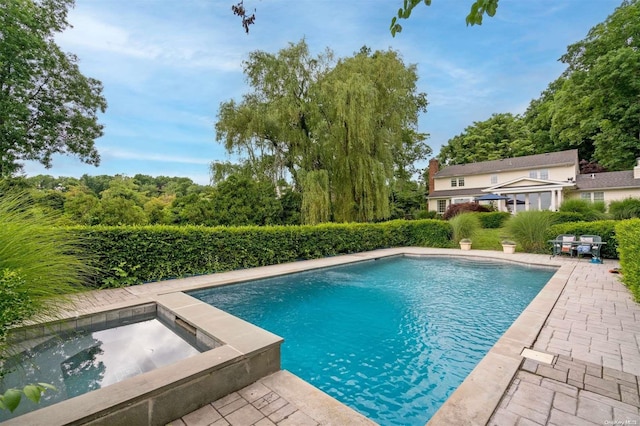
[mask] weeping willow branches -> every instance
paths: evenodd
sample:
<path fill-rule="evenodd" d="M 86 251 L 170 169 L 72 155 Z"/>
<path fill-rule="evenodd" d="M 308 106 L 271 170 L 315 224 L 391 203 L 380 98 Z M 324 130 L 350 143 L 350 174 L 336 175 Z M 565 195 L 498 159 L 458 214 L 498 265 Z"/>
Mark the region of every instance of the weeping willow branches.
<path fill-rule="evenodd" d="M 244 156 L 248 161 L 263 164 L 259 159 L 268 156 L 276 160 L 268 163 L 285 170 L 271 171 L 271 175 L 282 176 L 284 171 L 303 194 L 303 219 L 307 224 L 332 220 L 340 222 L 381 220 L 390 216 L 389 201 L 390 184 L 396 170 L 409 170 L 414 162 L 425 157 L 430 151 L 423 141 L 427 135 L 416 132 L 419 113 L 426 110 L 426 94 L 416 92 L 417 74 L 414 66 L 405 66 L 398 54 L 392 50 L 372 53 L 366 47 L 352 57 L 335 62 L 330 50 L 315 58 L 311 57 L 303 39 L 274 55 L 263 52 L 253 52 L 245 65 L 245 72 L 253 92 L 245 96 L 240 104 L 233 101 L 222 103 L 216 126 L 217 140 L 223 142 L 228 151 Z"/>

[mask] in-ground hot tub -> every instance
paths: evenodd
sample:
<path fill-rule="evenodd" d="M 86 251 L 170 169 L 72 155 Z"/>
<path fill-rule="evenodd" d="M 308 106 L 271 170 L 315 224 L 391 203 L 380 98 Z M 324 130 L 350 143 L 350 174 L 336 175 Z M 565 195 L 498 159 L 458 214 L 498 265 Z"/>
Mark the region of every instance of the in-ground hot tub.
<path fill-rule="evenodd" d="M 53 425 L 58 424 L 164 424 L 280 369 L 280 350 L 281 338 L 181 293 L 157 296 L 156 302 L 97 313 L 16 330 L 10 339 L 19 351 L 38 351 L 42 357 L 33 362 L 45 370 L 40 373 L 27 362 L 3 383 L 4 387 L 18 387 L 31 382 L 48 382 L 55 385 L 58 391 L 47 391 L 44 404 L 37 406 L 25 401 L 5 424 Z"/>

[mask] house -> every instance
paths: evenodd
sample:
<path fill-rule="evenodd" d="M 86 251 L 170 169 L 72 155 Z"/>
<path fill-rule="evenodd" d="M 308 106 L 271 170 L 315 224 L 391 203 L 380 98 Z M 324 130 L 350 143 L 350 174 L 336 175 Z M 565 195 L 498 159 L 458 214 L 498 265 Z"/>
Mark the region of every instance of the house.
<path fill-rule="evenodd" d="M 579 198 L 591 201 L 603 201 L 607 203 L 631 197 L 640 197 L 640 158 L 634 169 L 627 171 L 580 174 L 577 149 L 557 152 L 459 165 L 446 166 L 440 171 L 438 160 L 432 159 L 429 163 L 429 183 L 428 210 L 444 213 L 449 205 L 477 200 L 481 197 L 494 199 L 499 211 L 557 210 L 566 198 Z"/>

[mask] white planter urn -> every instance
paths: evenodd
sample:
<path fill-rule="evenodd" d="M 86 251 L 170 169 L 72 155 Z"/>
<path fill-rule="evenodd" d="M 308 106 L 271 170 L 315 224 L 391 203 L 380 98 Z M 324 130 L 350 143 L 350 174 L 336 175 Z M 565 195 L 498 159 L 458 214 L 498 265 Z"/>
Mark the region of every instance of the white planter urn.
<path fill-rule="evenodd" d="M 469 240 L 462 240 L 459 242 L 461 250 L 471 250 L 471 248 L 472 242 Z"/>
<path fill-rule="evenodd" d="M 512 254 L 515 253 L 516 245 L 517 244 L 506 243 L 502 243 L 502 245 L 504 253 Z"/>

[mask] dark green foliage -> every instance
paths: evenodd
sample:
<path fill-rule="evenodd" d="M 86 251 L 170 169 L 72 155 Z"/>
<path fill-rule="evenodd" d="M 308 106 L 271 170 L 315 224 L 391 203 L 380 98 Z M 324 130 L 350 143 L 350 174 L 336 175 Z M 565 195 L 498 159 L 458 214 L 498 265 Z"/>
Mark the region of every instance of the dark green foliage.
<path fill-rule="evenodd" d="M 74 227 L 69 229 L 75 234 L 92 242 L 90 249 L 102 271 L 93 283 L 102 286 L 118 286 L 200 274 L 219 272 L 371 250 L 387 247 L 414 246 L 448 247 L 452 229 L 448 223 L 437 220 L 422 220 L 410 221 L 398 220 L 376 224 L 326 224 L 315 226 L 220 227 L 166 226 Z"/>
<path fill-rule="evenodd" d="M 597 235 L 601 236 L 603 242 L 608 243 L 601 248 L 601 256 L 604 258 L 614 259 L 618 257 L 618 242 L 616 237 L 615 228 L 617 222 L 612 220 L 601 220 L 603 221 L 583 222 L 575 222 L 559 224 L 554 225 L 549 228 L 546 235 L 547 240 L 552 239 L 561 234 L 572 234 L 578 237 L 581 235 Z M 551 246 L 549 243 L 547 252 L 551 253 Z"/>
<path fill-rule="evenodd" d="M 442 147 L 438 158 L 441 163 L 449 165 L 458 164 L 464 164 L 534 154 L 534 148 L 529 141 L 528 127 L 524 125 L 522 117 L 505 114 L 493 114 L 487 121 L 476 122 L 465 128 L 464 132 L 452 138 Z"/>
<path fill-rule="evenodd" d="M 479 215 L 468 212 L 463 212 L 449 219 L 452 230 L 452 239 L 454 243 L 458 243 L 463 239 L 472 239 L 481 227 L 480 221 L 478 218 Z"/>
<path fill-rule="evenodd" d="M 471 26 L 476 25 L 481 25 L 485 14 L 488 16 L 493 17 L 498 9 L 498 0 L 475 0 L 471 5 L 469 14 L 466 17 L 466 24 Z M 416 6 L 423 2 L 427 5 L 431 5 L 431 0 L 405 0 L 398 12 L 397 16 L 393 16 L 390 27 L 391 34 L 395 37 L 396 33 L 402 32 L 402 26 L 398 23 L 398 19 L 408 19 Z"/>
<path fill-rule="evenodd" d="M 573 222 L 579 222 L 586 221 L 584 217 L 581 213 L 573 212 L 553 212 L 552 216 L 556 224 L 560 223 Z"/>
<path fill-rule="evenodd" d="M 518 244 L 525 252 L 534 253 L 545 253 L 548 246 L 546 234 L 551 226 L 554 222 L 553 213 L 548 211 L 524 211 L 510 218 L 506 223 L 506 228 L 508 233 Z"/>
<path fill-rule="evenodd" d="M 0 271 L 0 354 L 9 327 L 18 324 L 31 316 L 36 312 L 36 305 L 31 299 L 26 281 L 16 272 L 9 269 L 4 269 Z"/>
<path fill-rule="evenodd" d="M 415 215 L 416 220 L 417 219 L 437 219 L 441 218 L 441 214 L 440 216 L 437 211 L 419 210 Z"/>
<path fill-rule="evenodd" d="M 621 201 L 612 201 L 609 206 L 609 211 L 613 218 L 617 220 L 621 220 L 635 218 L 640 218 L 640 199 L 636 198 L 628 198 Z"/>
<path fill-rule="evenodd" d="M 594 203 L 586 200 L 573 198 L 575 199 L 568 199 L 563 202 L 559 209 L 560 212 L 578 213 L 583 221 L 590 221 L 603 220 L 606 216 L 604 213 L 605 207 L 604 203 L 600 202 Z"/>
<path fill-rule="evenodd" d="M 619 243 L 619 250 L 620 263 L 622 271 L 622 281 L 631 291 L 636 301 L 640 301 L 640 256 L 637 254 L 640 253 L 640 219 L 632 219 L 616 223 L 615 227 L 616 237 Z"/>
<path fill-rule="evenodd" d="M 468 212 L 489 212 L 490 209 L 476 202 L 468 202 L 466 203 L 451 204 L 447 209 L 443 216 L 443 219 L 448 220 L 461 213 Z"/>
<path fill-rule="evenodd" d="M 483 229 L 490 229 L 501 228 L 507 219 L 511 218 L 511 214 L 507 212 L 483 212 L 477 215 L 480 220 Z"/>
<path fill-rule="evenodd" d="M 88 164 L 99 164 L 99 157 L 93 141 L 104 133 L 96 115 L 106 109 L 106 102 L 102 94 L 102 86 L 99 81 L 86 77 L 79 71 L 77 56 L 62 51 L 56 43 L 56 35 L 68 28 L 67 13 L 74 5 L 74 0 L 53 0 L 45 1 L 23 0 L 4 0 L 0 7 L 0 177 L 11 176 L 21 169 L 23 160 L 35 160 L 48 167 L 54 154 L 72 154 Z"/>

